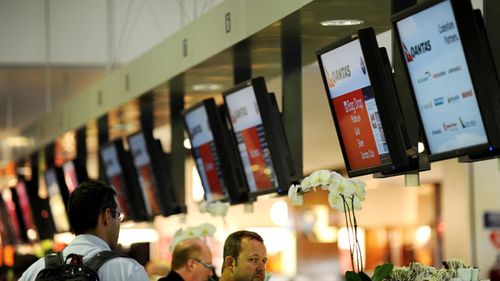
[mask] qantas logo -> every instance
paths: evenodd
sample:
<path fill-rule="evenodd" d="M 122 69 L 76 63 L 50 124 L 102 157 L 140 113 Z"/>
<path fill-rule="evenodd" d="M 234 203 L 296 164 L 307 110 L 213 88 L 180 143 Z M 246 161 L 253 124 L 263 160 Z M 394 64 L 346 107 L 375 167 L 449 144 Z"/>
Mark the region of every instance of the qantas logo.
<path fill-rule="evenodd" d="M 233 111 L 233 118 L 232 116 L 231 120 L 233 124 L 236 123 L 237 119 L 248 115 L 248 112 L 246 107 L 242 107 Z"/>
<path fill-rule="evenodd" d="M 429 39 L 416 45 L 410 47 L 409 51 L 405 44 L 403 44 L 403 50 L 407 63 L 409 63 L 413 61 L 416 57 L 417 56 L 423 54 L 432 50 L 432 47 Z"/>
<path fill-rule="evenodd" d="M 407 63 L 412 62 L 414 59 L 413 55 L 409 52 L 405 44 L 403 44 L 403 50 Z"/>
<path fill-rule="evenodd" d="M 336 85 L 337 83 L 351 76 L 350 66 L 346 65 L 338 69 L 336 69 L 330 72 L 328 69 L 325 69 L 325 73 L 329 89 L 333 89 Z"/>

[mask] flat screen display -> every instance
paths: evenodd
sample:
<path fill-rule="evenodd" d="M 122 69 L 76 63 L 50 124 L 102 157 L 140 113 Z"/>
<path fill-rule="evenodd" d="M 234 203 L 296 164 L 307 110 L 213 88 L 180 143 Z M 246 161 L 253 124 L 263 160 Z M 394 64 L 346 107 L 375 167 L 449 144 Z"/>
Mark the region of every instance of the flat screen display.
<path fill-rule="evenodd" d="M 16 243 L 16 239 L 13 235 L 12 228 L 9 223 L 10 220 L 5 206 L 5 202 L 3 200 L 2 196 L 0 196 L 0 233 L 3 245 L 12 245 Z"/>
<path fill-rule="evenodd" d="M 21 237 L 23 237 L 21 233 L 21 227 L 19 223 L 19 220 L 16 213 L 16 207 L 14 202 L 12 198 L 12 194 L 10 189 L 4 189 L 2 193 L 2 198 L 4 202 L 7 215 L 9 219 L 9 223 L 16 238 L 21 239 Z"/>
<path fill-rule="evenodd" d="M 18 196 L 19 205 L 21 209 L 24 222 L 25 225 L 27 230 L 33 230 L 36 228 L 35 227 L 32 210 L 28 195 L 26 188 L 26 185 L 24 181 L 20 180 L 18 183 L 16 187 L 16 191 Z"/>
<path fill-rule="evenodd" d="M 73 191 L 78 185 L 78 180 L 77 173 L 74 162 L 72 161 L 68 161 L 63 164 L 64 178 L 70 195 Z"/>
<path fill-rule="evenodd" d="M 279 185 L 268 144 L 266 138 L 264 127 L 253 87 L 249 86 L 229 94 L 225 96 L 225 101 L 240 155 L 250 192 L 258 192 L 278 187 Z"/>
<path fill-rule="evenodd" d="M 45 179 L 49 197 L 49 204 L 51 213 L 54 220 L 55 228 L 57 233 L 66 232 L 70 230 L 69 222 L 64 201 L 60 190 L 62 187 L 58 183 L 56 172 L 53 168 L 48 168 L 45 173 Z"/>
<path fill-rule="evenodd" d="M 119 161 L 118 154 L 116 148 L 112 143 L 103 147 L 100 151 L 104 166 L 105 173 L 107 178 L 111 185 L 115 190 L 117 195 L 116 195 L 119 204 L 126 217 L 130 217 L 130 207 L 127 201 L 127 198 L 125 190 L 125 185 L 124 180 L 122 174 L 122 168 Z"/>
<path fill-rule="evenodd" d="M 151 159 L 148 153 L 144 136 L 141 132 L 137 134 L 133 135 L 128 138 L 130 150 L 133 157 L 134 163 L 138 176 L 141 189 L 145 203 L 146 210 L 149 216 L 157 215 L 161 213 L 155 180 L 151 164 Z"/>
<path fill-rule="evenodd" d="M 488 144 L 488 139 L 472 81 L 454 14 L 451 1 L 443 1 L 412 15 L 397 21 L 397 25 L 401 46 L 417 104 L 426 139 L 431 155 L 449 152 L 468 147 Z"/>
<path fill-rule="evenodd" d="M 213 134 L 210 127 L 207 112 L 205 106 L 202 106 L 190 111 L 185 116 L 186 123 L 189 134 L 192 147 L 192 153 L 205 190 L 205 196 L 207 201 L 219 200 L 227 197 L 223 173 Z"/>
<path fill-rule="evenodd" d="M 390 154 L 372 87 L 359 39 L 357 39 L 326 52 L 320 56 L 325 78 L 328 88 L 329 99 L 333 106 L 336 123 L 340 130 L 341 140 L 349 168 L 353 170 L 364 169 L 391 162 Z"/>

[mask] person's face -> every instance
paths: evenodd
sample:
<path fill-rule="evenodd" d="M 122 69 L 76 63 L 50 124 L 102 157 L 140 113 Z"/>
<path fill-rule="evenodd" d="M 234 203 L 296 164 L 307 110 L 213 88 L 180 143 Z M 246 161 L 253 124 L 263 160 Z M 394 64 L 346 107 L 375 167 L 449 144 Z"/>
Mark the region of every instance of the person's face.
<path fill-rule="evenodd" d="M 199 257 L 195 258 L 193 258 L 194 263 L 193 264 L 194 276 L 194 280 L 192 281 L 207 281 L 213 274 L 212 255 L 210 250 L 207 245 L 203 245 L 201 249 L 201 251 Z"/>
<path fill-rule="evenodd" d="M 251 239 L 245 238 L 241 242 L 241 249 L 240 253 L 235 262 L 233 268 L 233 281 L 262 281 L 265 279 L 265 275 L 267 259 L 267 254 L 266 249 L 263 243 L 259 241 Z"/>

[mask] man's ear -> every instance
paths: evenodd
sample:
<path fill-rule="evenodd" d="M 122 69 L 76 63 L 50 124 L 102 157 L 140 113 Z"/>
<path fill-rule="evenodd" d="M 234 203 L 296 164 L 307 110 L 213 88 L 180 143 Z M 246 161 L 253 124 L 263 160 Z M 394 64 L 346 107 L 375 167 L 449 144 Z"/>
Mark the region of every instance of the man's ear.
<path fill-rule="evenodd" d="M 187 260 L 186 265 L 189 270 L 193 270 L 194 268 L 194 259 L 188 259 L 188 262 Z"/>
<path fill-rule="evenodd" d="M 100 213 L 99 218 L 101 221 L 102 219 L 102 224 L 105 226 L 110 222 L 111 218 L 111 213 L 109 208 L 106 209 L 106 210 Z"/>
<path fill-rule="evenodd" d="M 227 256 L 225 259 L 226 268 L 232 272 L 233 272 L 233 268 L 235 267 L 236 260 L 231 256 Z"/>

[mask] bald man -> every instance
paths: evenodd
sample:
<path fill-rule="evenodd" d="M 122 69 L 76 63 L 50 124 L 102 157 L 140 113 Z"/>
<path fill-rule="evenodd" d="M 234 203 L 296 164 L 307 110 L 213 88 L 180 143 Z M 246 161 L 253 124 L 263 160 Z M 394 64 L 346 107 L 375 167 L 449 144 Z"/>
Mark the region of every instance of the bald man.
<path fill-rule="evenodd" d="M 215 268 L 212 264 L 212 253 L 208 246 L 202 241 L 198 239 L 186 239 L 177 244 L 173 252 L 171 270 L 168 275 L 158 280 L 159 281 L 207 281 L 213 274 Z"/>

